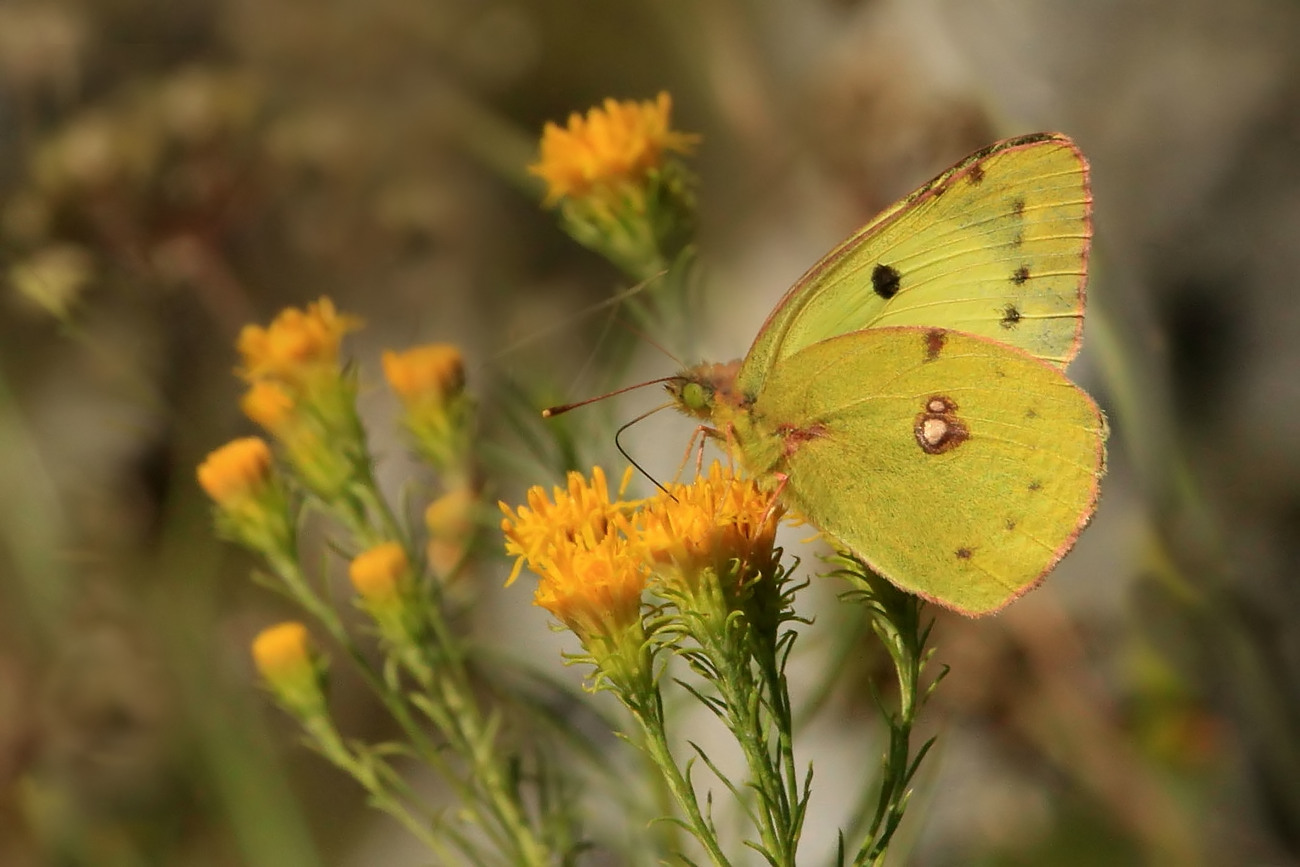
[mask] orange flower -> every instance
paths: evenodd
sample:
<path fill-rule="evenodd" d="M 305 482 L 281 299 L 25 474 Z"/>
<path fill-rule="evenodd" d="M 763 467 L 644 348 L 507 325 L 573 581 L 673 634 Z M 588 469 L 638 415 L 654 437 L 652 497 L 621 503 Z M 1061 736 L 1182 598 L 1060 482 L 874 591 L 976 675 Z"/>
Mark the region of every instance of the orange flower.
<path fill-rule="evenodd" d="M 513 583 L 526 561 L 530 566 L 560 548 L 575 545 L 592 548 L 612 530 L 612 525 L 626 524 L 625 513 L 631 504 L 611 502 L 603 468 L 594 467 L 590 482 L 578 472 L 568 473 L 566 490 L 555 486 L 550 499 L 541 486 L 534 486 L 527 493 L 528 506 L 521 506 L 512 511 L 504 502 L 499 504 L 505 515 L 501 525 L 506 537 L 506 554 L 518 558 L 506 585 Z M 625 474 L 624 485 L 629 477 Z"/>
<path fill-rule="evenodd" d="M 283 310 L 268 327 L 244 326 L 236 343 L 244 364 L 237 372 L 251 385 L 241 400 L 241 407 L 249 417 L 270 432 L 284 449 L 286 460 L 313 495 L 331 503 L 364 472 L 360 469 L 369 459 L 363 429 L 356 408 L 357 378 L 341 365 L 339 357 L 342 336 L 360 325 L 356 318 L 338 313 L 329 298 L 323 298 L 301 310 L 290 308 Z"/>
<path fill-rule="evenodd" d="M 254 383 L 241 399 L 240 406 L 246 416 L 267 431 L 273 433 L 279 433 L 286 430 L 286 426 L 292 419 L 295 405 L 293 399 L 285 389 L 270 381 L 263 380 Z"/>
<path fill-rule="evenodd" d="M 591 108 L 584 119 L 579 113 L 571 113 L 566 129 L 548 121 L 543 130 L 539 161 L 529 167 L 529 172 L 542 178 L 547 184 L 546 205 L 553 205 L 562 198 L 582 198 L 602 188 L 641 188 L 650 171 L 660 167 L 666 152 L 689 153 L 699 136 L 672 130 L 670 126 L 671 98 L 667 92 L 660 92 L 655 101 L 616 101 L 608 98 L 602 107 Z"/>
<path fill-rule="evenodd" d="M 529 505 L 512 511 L 502 503 L 507 552 L 519 559 L 509 580 L 513 581 L 524 563 L 540 578 L 533 603 L 548 610 L 576 634 L 601 667 L 611 653 L 636 660 L 643 637 L 641 629 L 641 595 L 645 585 L 647 559 L 636 540 L 625 514 L 632 504 L 611 502 L 603 469 L 595 467 L 589 481 L 577 472 L 569 473 L 567 489 L 555 488 L 551 500 L 539 485 L 528 492 Z"/>
<path fill-rule="evenodd" d="M 704 569 L 713 569 L 719 576 L 735 571 L 740 580 L 768 571 L 773 564 L 776 527 L 784 510 L 772 503 L 771 494 L 760 489 L 754 480 L 737 478 L 714 461 L 707 475 L 690 484 L 671 485 L 671 496 L 662 494 L 650 502 L 637 518 L 641 539 L 653 561 L 689 578 Z M 742 564 L 739 571 L 730 566 L 735 562 Z"/>
<path fill-rule="evenodd" d="M 268 327 L 247 324 L 242 330 L 236 343 L 243 360 L 243 367 L 237 372 L 249 383 L 268 378 L 296 385 L 302 383 L 318 371 L 336 372 L 338 365 L 339 349 L 343 335 L 361 326 L 358 318 L 338 313 L 330 299 L 322 298 L 303 311 L 292 307 L 284 309 Z"/>
<path fill-rule="evenodd" d="M 349 568 L 349 578 L 357 592 L 366 602 L 374 604 L 387 604 L 399 599 L 406 585 L 410 580 L 410 564 L 402 546 L 396 542 L 386 542 L 363 552 L 353 559 Z"/>
<path fill-rule="evenodd" d="M 265 441 L 255 436 L 235 440 L 211 452 L 197 470 L 198 481 L 206 493 L 221 507 L 228 508 L 249 501 L 265 490 L 270 479 L 272 463 L 270 450 Z"/>
<path fill-rule="evenodd" d="M 404 422 L 418 452 L 437 470 L 446 476 L 465 473 L 471 446 L 472 402 L 464 392 L 465 376 L 461 352 L 450 344 L 431 344 L 399 353 L 389 351 L 384 353 L 383 362 L 386 378 L 405 406 Z"/>
<path fill-rule="evenodd" d="M 296 621 L 288 621 L 265 629 L 258 634 L 252 644 L 252 654 L 256 668 L 266 680 L 273 683 L 289 678 L 300 676 L 304 668 L 310 668 L 312 655 L 309 632 L 304 624 Z"/>
<path fill-rule="evenodd" d="M 263 630 L 254 640 L 251 648 L 255 666 L 284 708 L 299 719 L 318 719 L 326 715 L 325 699 L 323 689 L 325 665 L 314 651 L 307 628 L 301 622 L 289 621 Z"/>
<path fill-rule="evenodd" d="M 428 562 L 434 573 L 440 577 L 448 576 L 462 560 L 475 535 L 479 499 L 476 491 L 470 485 L 457 485 L 430 503 L 425 512 L 425 522 L 429 537 L 427 552 Z"/>
<path fill-rule="evenodd" d="M 401 353 L 386 351 L 382 358 L 385 375 L 391 387 L 407 406 L 425 403 L 443 404 L 450 398 L 459 394 L 464 389 L 465 377 L 462 357 L 458 348 L 449 344 L 432 344 L 414 348 Z"/>
<path fill-rule="evenodd" d="M 598 671 L 597 688 L 604 677 L 621 689 L 652 676 L 655 642 L 648 637 L 666 627 L 665 609 L 646 619 L 643 598 L 647 586 L 679 612 L 680 621 L 703 645 L 728 632 L 738 611 L 757 627 L 754 641 L 774 640 L 785 604 L 774 534 L 782 512 L 753 481 L 738 479 L 714 462 L 707 476 L 641 503 L 611 502 L 603 471 L 595 467 L 590 480 L 571 472 L 566 489 L 555 488 L 550 499 L 539 486 L 529 491 L 529 506 L 511 510 L 502 503 L 507 552 L 518 558 L 511 581 L 525 563 L 540 579 L 533 599 L 578 636 Z"/>
<path fill-rule="evenodd" d="M 594 640 L 617 637 L 637 628 L 641 622 L 641 600 L 646 581 L 645 561 L 632 544 L 619 535 L 607 535 L 591 547 L 567 546 L 558 548 L 553 555 L 532 566 L 542 578 L 534 594 L 534 604 L 547 610 L 587 644 Z"/>

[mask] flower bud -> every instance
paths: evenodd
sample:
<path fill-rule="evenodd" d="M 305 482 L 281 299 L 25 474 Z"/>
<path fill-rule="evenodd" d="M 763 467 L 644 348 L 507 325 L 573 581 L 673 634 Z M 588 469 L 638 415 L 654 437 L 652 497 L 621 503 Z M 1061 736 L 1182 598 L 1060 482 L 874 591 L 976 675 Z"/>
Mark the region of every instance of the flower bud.
<path fill-rule="evenodd" d="M 403 548 L 398 542 L 385 542 L 358 555 L 352 561 L 349 568 L 349 577 L 355 589 L 364 601 L 371 605 L 388 605 L 398 603 L 411 582 L 410 565 Z"/>
<path fill-rule="evenodd" d="M 245 501 L 255 497 L 268 486 L 271 476 L 271 453 L 265 441 L 255 436 L 235 440 L 210 453 L 197 470 L 198 481 L 203 489 L 221 508 L 233 508 Z"/>
<path fill-rule="evenodd" d="M 313 648 L 307 628 L 301 622 L 289 621 L 263 630 L 252 642 L 252 655 L 256 668 L 284 708 L 294 716 L 304 720 L 326 714 L 323 688 L 325 666 Z"/>
<path fill-rule="evenodd" d="M 429 534 L 428 555 L 429 564 L 435 575 L 447 576 L 460 564 L 474 537 L 476 525 L 475 516 L 479 502 L 476 492 L 469 485 L 459 485 L 432 502 L 425 511 L 425 522 Z"/>

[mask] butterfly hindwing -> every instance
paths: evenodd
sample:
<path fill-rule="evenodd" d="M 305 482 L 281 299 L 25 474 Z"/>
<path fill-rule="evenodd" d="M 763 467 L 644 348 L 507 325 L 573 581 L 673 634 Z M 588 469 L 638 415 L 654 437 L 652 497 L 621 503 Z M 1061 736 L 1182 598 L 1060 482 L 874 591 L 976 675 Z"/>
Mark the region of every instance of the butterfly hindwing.
<path fill-rule="evenodd" d="M 813 524 L 904 589 L 971 615 L 997 610 L 1038 583 L 1071 546 L 1093 512 L 1104 463 L 1105 420 L 1093 401 L 1055 366 L 986 338 L 937 328 L 897 327 L 858 331 L 813 344 L 783 359 L 760 390 L 749 412 L 735 419 L 736 446 L 751 473 L 785 479 L 783 499 Z"/>

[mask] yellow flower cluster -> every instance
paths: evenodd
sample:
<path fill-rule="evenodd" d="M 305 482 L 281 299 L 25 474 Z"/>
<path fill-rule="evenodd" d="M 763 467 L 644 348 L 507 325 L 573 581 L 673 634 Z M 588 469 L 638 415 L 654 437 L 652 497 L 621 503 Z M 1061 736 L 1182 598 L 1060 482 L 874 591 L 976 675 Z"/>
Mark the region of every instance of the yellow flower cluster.
<path fill-rule="evenodd" d="M 303 309 L 289 308 L 282 311 L 268 327 L 245 325 L 238 338 L 237 348 L 243 359 L 243 366 L 239 371 L 242 378 L 251 383 L 268 380 L 281 382 L 292 386 L 305 384 L 317 373 L 337 370 L 342 336 L 360 327 L 361 321 L 356 317 L 340 314 L 330 299 L 322 298 Z"/>
<path fill-rule="evenodd" d="M 291 463 L 311 491 L 329 500 L 346 487 L 364 450 L 354 404 L 355 384 L 340 363 L 341 342 L 346 333 L 361 326 L 359 318 L 339 313 L 330 299 L 322 298 L 303 309 L 288 308 L 279 313 L 269 326 L 247 325 L 241 331 L 236 345 L 243 363 L 237 372 L 251 386 L 241 399 L 242 411 L 283 445 Z"/>
<path fill-rule="evenodd" d="M 430 503 L 425 512 L 425 525 L 428 532 L 427 559 L 432 572 L 441 578 L 452 576 L 461 565 L 476 532 L 480 507 L 479 492 L 467 485 L 456 485 Z"/>
<path fill-rule="evenodd" d="M 262 677 L 272 682 L 299 677 L 305 668 L 310 668 L 312 653 L 309 632 L 304 624 L 296 621 L 288 621 L 265 629 L 257 635 L 252 644 L 252 653 L 255 665 Z"/>
<path fill-rule="evenodd" d="M 533 603 L 545 608 L 581 638 L 619 633 L 640 621 L 640 602 L 646 579 L 638 557 L 630 547 L 631 526 L 626 515 L 631 505 L 611 500 L 604 471 L 596 466 L 589 481 L 578 472 L 569 472 L 566 488 L 555 487 L 549 497 L 541 486 L 534 486 L 527 494 L 528 505 L 512 510 L 502 502 L 501 506 L 506 516 L 502 523 L 507 553 L 517 559 L 507 584 L 514 581 L 525 564 L 541 578 Z"/>
<path fill-rule="evenodd" d="M 604 106 L 591 108 L 584 117 L 576 112 L 570 115 L 566 129 L 548 121 L 543 130 L 539 161 L 528 168 L 531 173 L 543 179 L 547 186 L 546 204 L 551 205 L 563 198 L 581 198 L 608 188 L 634 189 L 643 186 L 647 174 L 660 166 L 666 151 L 687 154 L 698 141 L 698 136 L 673 130 L 670 121 L 672 102 L 668 93 L 662 91 L 653 102 L 605 100 Z"/>
<path fill-rule="evenodd" d="M 606 477 L 601 467 L 594 467 L 590 481 L 575 471 L 568 474 L 566 488 L 555 487 L 549 497 L 542 486 L 533 486 L 527 493 L 527 505 L 511 510 L 505 503 L 500 504 L 507 517 L 501 522 L 506 539 L 507 554 L 518 558 L 506 585 L 514 582 L 524 565 L 543 565 L 564 537 L 570 545 L 590 548 L 608 533 L 611 521 L 626 522 L 624 504 L 611 501 Z"/>
<path fill-rule="evenodd" d="M 768 573 L 773 564 L 776 527 L 784 511 L 754 480 L 737 478 L 714 462 L 705 476 L 693 483 L 670 485 L 669 496 L 661 496 L 650 501 L 640 516 L 640 535 L 654 562 L 669 569 L 660 571 L 689 578 L 707 569 L 723 575 L 734 561 L 744 565 L 736 574 L 742 580 Z"/>
<path fill-rule="evenodd" d="M 211 452 L 197 468 L 197 481 L 215 504 L 215 517 L 220 531 L 227 537 L 269 556 L 289 550 L 292 533 L 284 492 L 274 470 L 270 448 L 264 440 L 256 437 L 247 437 L 234 440 Z"/>
<path fill-rule="evenodd" d="M 240 405 L 246 416 L 264 429 L 276 435 L 280 435 L 287 431 L 287 426 L 293 418 L 294 404 L 293 398 L 278 384 L 268 381 L 259 381 L 253 383 L 249 389 L 241 398 Z"/>
<path fill-rule="evenodd" d="M 528 505 L 514 509 L 502 504 L 507 553 L 517 558 L 511 581 L 525 565 L 541 578 L 533 602 L 549 611 L 585 641 L 594 636 L 615 634 L 640 621 L 642 592 L 655 580 L 688 582 L 704 569 L 740 582 L 766 573 L 774 563 L 775 527 L 782 513 L 752 481 L 738 478 L 715 462 L 706 475 L 639 503 L 611 501 L 604 472 L 595 467 L 590 480 L 570 472 L 566 488 L 555 488 L 550 496 L 539 486 L 528 491 Z"/>
<path fill-rule="evenodd" d="M 372 617 L 382 639 L 392 647 L 410 650 L 417 646 L 418 624 L 421 618 L 415 592 L 417 579 L 404 547 L 396 541 L 387 541 L 371 547 L 354 557 L 349 566 L 349 578 L 358 595 L 358 602 Z"/>

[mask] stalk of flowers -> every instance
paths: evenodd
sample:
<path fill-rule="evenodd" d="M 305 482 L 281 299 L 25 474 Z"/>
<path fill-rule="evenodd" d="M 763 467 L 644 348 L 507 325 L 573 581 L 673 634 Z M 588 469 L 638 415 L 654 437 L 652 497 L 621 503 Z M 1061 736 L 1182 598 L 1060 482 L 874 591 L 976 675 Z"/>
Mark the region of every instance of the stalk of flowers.
<path fill-rule="evenodd" d="M 565 488 L 555 487 L 550 495 L 539 485 L 528 490 L 527 505 L 513 508 L 501 502 L 507 554 L 517 558 L 508 583 L 513 582 L 525 565 L 541 579 L 534 594 L 534 604 L 547 610 L 578 638 L 584 653 L 568 655 L 568 663 L 584 663 L 592 666 L 591 691 L 610 690 L 631 714 L 641 730 L 641 746 L 656 765 L 679 807 L 688 817 L 687 827 L 708 853 L 714 865 L 729 864 L 710 820 L 704 815 L 688 775 L 681 770 L 670 748 L 663 699 L 657 680 L 656 657 L 665 644 L 653 640 L 661 621 L 645 609 L 643 597 L 650 565 L 645 552 L 635 541 L 635 528 L 629 519 L 638 504 L 611 499 L 604 471 L 595 466 L 589 480 L 577 472 L 569 472 Z"/>
<path fill-rule="evenodd" d="M 442 493 L 430 503 L 424 515 L 428 541 L 425 553 L 430 570 L 444 583 L 451 580 L 464 568 L 482 522 L 479 517 L 482 482 L 471 445 L 474 432 L 474 402 L 465 389 L 464 361 L 458 348 L 449 344 L 430 344 L 400 352 L 386 351 L 382 358 L 385 377 L 403 406 L 402 422 L 417 453 L 437 472 Z"/>
<path fill-rule="evenodd" d="M 324 299 L 303 310 L 285 310 L 266 328 L 249 326 L 240 334 L 241 374 L 251 385 L 242 402 L 246 413 L 273 434 L 290 470 L 283 478 L 274 473 L 269 447 L 261 439 L 240 440 L 214 453 L 199 470 L 199 479 L 216 504 L 216 518 L 226 536 L 266 557 L 277 586 L 301 605 L 347 653 L 403 732 L 406 744 L 368 744 L 343 739 L 335 729 L 323 696 L 324 667 L 317 666 L 316 704 L 307 713 L 304 688 L 287 689 L 288 680 L 254 647 L 259 669 L 282 705 L 299 720 L 312 746 L 365 787 L 375 805 L 396 817 L 441 855 L 454 850 L 471 864 L 491 860 L 488 849 L 512 864 L 543 865 L 563 857 L 547 838 L 567 819 L 552 814 L 561 804 L 532 813 L 511 770 L 516 759 L 501 747 L 501 709 L 483 706 L 470 677 L 465 644 L 448 623 L 439 580 L 431 580 L 425 560 L 412 556 L 411 536 L 377 487 L 363 429 L 355 405 L 356 373 L 340 361 L 340 338 L 358 323 Z M 435 500 L 437 526 L 430 529 L 430 552 L 455 550 L 455 563 L 462 564 L 477 525 L 478 489 L 471 444 L 472 401 L 466 396 L 459 353 L 451 347 L 392 355 L 386 366 L 403 402 L 416 449 L 432 463 L 447 490 Z M 358 605 L 370 618 L 383 654 L 382 666 L 371 664 L 328 594 L 318 588 L 301 562 L 293 529 L 297 516 L 284 492 L 287 483 L 338 520 L 344 536 L 328 543 L 335 550 L 360 550 L 348 567 Z M 394 752 L 418 756 L 447 781 L 461 808 L 444 818 L 414 793 L 386 758 Z"/>
<path fill-rule="evenodd" d="M 540 577 L 533 602 L 549 611 L 581 641 L 585 654 L 572 658 L 593 666 L 592 688 L 614 691 L 641 728 L 643 747 L 655 762 L 688 819 L 688 826 L 716 864 L 728 863 L 711 822 L 702 814 L 689 774 L 673 756 L 656 665 L 657 656 L 666 651 L 681 654 L 717 695 L 691 685 L 686 688 L 729 725 L 749 763 L 749 785 L 758 789 L 758 847 L 772 864 L 792 864 L 807 797 L 807 781 L 795 778 L 791 725 L 781 647 L 788 647 L 793 634 L 779 635 L 781 624 L 792 617 L 774 532 L 782 513 L 752 481 L 738 479 L 715 463 L 706 475 L 637 504 L 610 500 L 603 471 L 594 468 L 590 481 L 575 473 L 549 497 L 539 486 L 529 491 L 527 507 L 503 507 L 507 552 Z M 746 789 L 722 780 L 737 795 Z"/>
<path fill-rule="evenodd" d="M 284 710 L 296 719 L 303 728 L 307 743 L 331 763 L 348 773 L 366 789 L 374 806 L 396 819 L 445 861 L 450 861 L 453 847 L 445 841 L 457 839 L 452 829 L 440 828 L 436 817 L 421 809 L 418 800 L 379 752 L 344 738 L 335 726 L 328 710 L 325 694 L 328 667 L 324 658 L 313 645 L 307 626 L 290 620 L 265 629 L 256 636 L 251 647 L 254 663 L 266 686 Z M 463 852 L 473 851 L 462 840 L 455 843 Z"/>
<path fill-rule="evenodd" d="M 339 313 L 327 297 L 302 309 L 286 308 L 267 326 L 245 325 L 236 343 L 243 362 L 237 372 L 250 386 L 241 401 L 242 410 L 280 444 L 297 480 L 314 499 L 370 544 L 395 533 L 396 523 L 376 489 L 364 430 L 356 409 L 357 382 L 355 370 L 345 368 L 339 360 L 343 335 L 361 326 L 359 318 Z M 372 533 L 372 523 L 382 526 L 380 533 Z"/>
<path fill-rule="evenodd" d="M 460 773 L 438 755 L 435 767 L 452 781 L 465 808 L 483 813 L 475 821 L 497 837 L 498 846 L 523 864 L 546 863 L 551 855 L 529 826 L 528 817 L 518 799 L 499 744 L 495 724 L 483 715 L 464 664 L 465 649 L 458 644 L 436 602 L 423 596 L 412 564 L 401 544 L 388 541 L 356 555 L 349 567 L 349 578 L 358 595 L 357 604 L 369 614 L 378 633 L 388 666 L 384 680 L 391 702 L 400 695 L 426 717 L 453 752 L 464 760 L 468 769 Z M 415 690 L 407 689 L 397 674 L 400 669 L 419 687 Z"/>
<path fill-rule="evenodd" d="M 591 691 L 611 689 L 624 701 L 637 701 L 652 687 L 654 644 L 650 641 L 642 611 L 642 597 L 646 581 L 644 553 L 635 543 L 629 517 L 636 504 L 612 499 L 603 469 L 594 467 L 590 480 L 575 472 L 568 473 L 565 487 L 555 487 L 549 496 L 541 486 L 535 486 L 527 493 L 527 505 L 512 508 L 501 502 L 507 554 L 516 558 L 508 583 L 513 583 L 525 565 L 542 579 L 534 595 L 534 604 L 546 609 L 579 638 L 585 654 L 570 657 L 570 661 L 592 665 Z"/>
<path fill-rule="evenodd" d="M 650 502 L 641 517 L 642 536 L 655 564 L 652 592 L 672 604 L 669 630 L 681 638 L 674 648 L 718 694 L 704 703 L 731 731 L 744 754 L 758 801 L 751 810 L 761 838 L 761 850 L 772 864 L 794 864 L 811 782 L 811 772 L 800 778 L 793 755 L 793 719 L 784 672 L 784 658 L 793 643 L 794 633 L 781 627 L 793 619 L 793 595 L 775 543 L 775 530 L 784 510 L 752 480 L 737 478 L 714 462 L 706 476 L 689 485 L 674 485 Z"/>
<path fill-rule="evenodd" d="M 473 771 L 465 781 L 479 801 L 488 806 L 501 826 L 520 830 L 526 821 L 515 798 L 510 795 L 510 776 L 501 763 L 493 724 L 479 713 L 461 650 L 453 639 L 443 609 L 443 586 L 464 568 L 477 533 L 481 482 L 472 447 L 474 405 L 465 388 L 464 363 L 459 349 L 449 344 L 430 344 L 400 352 L 386 351 L 382 358 L 385 377 L 402 404 L 402 422 L 416 451 L 436 472 L 443 491 L 425 509 L 426 565 L 435 580 L 423 587 L 430 604 L 417 608 L 402 602 L 410 599 L 415 585 L 410 564 L 402 547 L 391 541 L 363 553 L 352 562 L 351 578 L 392 654 L 424 690 L 410 699 L 459 753 L 472 757 Z"/>
<path fill-rule="evenodd" d="M 610 260 L 636 283 L 646 283 L 655 304 L 633 297 L 625 304 L 644 326 L 657 326 L 657 313 L 666 322 L 687 322 L 685 300 L 694 278 L 695 187 L 693 176 L 677 156 L 688 155 L 699 141 L 699 136 L 674 129 L 671 123 L 672 99 L 663 91 L 655 99 L 638 102 L 609 100 L 583 114 L 572 113 L 564 127 L 548 122 L 543 128 L 538 159 L 528 170 L 546 183 L 544 205 L 558 208 L 561 226 L 575 240 Z"/>
<path fill-rule="evenodd" d="M 307 744 L 366 788 L 373 805 L 390 814 L 439 854 L 447 849 L 445 840 L 459 841 L 459 832 L 442 824 L 432 810 L 423 805 L 385 758 L 389 745 L 371 746 L 343 739 L 331 717 L 324 697 L 328 668 L 309 640 L 307 629 L 300 623 L 288 623 L 264 630 L 252 644 L 253 661 L 279 704 L 301 724 Z M 428 739 L 411 714 L 398 684 L 372 669 L 335 610 L 313 587 L 296 559 L 296 552 L 281 549 L 266 551 L 247 545 L 265 556 L 282 589 L 307 610 L 344 649 L 407 735 L 409 744 L 403 751 L 413 751 L 449 780 L 459 783 L 459 777 L 443 756 L 441 747 Z M 369 568 L 370 575 L 358 579 L 364 607 L 369 607 L 386 634 L 400 632 L 388 626 L 406 620 L 407 607 L 395 612 L 392 595 L 381 588 L 384 579 L 373 575 L 381 569 Z M 214 497 L 213 468 L 220 467 L 225 446 L 199 468 L 205 487 Z M 218 498 L 216 506 L 218 526 L 230 504 Z M 465 857 L 475 857 L 472 846 L 462 841 L 457 844 Z M 473 793 L 459 785 L 459 794 L 466 802 Z M 230 444 L 246 450 L 241 440 Z"/>

